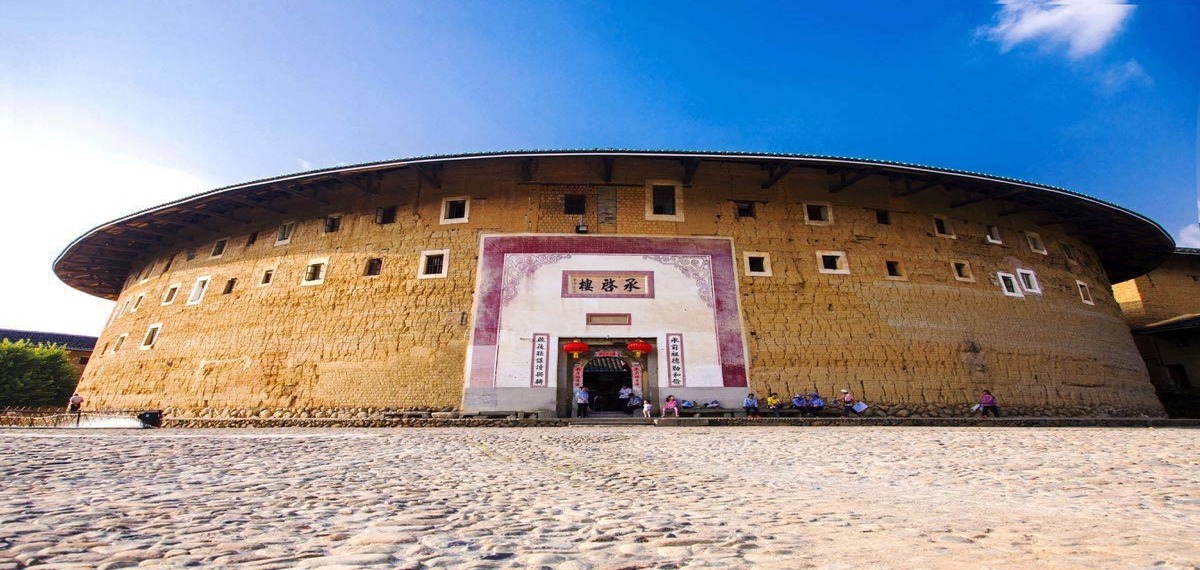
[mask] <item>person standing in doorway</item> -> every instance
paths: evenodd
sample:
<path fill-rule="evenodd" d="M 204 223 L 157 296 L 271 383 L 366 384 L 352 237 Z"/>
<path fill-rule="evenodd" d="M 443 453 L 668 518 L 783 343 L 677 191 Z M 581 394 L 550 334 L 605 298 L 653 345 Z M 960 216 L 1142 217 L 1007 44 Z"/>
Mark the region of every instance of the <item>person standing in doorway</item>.
<path fill-rule="evenodd" d="M 844 417 L 849 417 L 852 412 L 858 417 L 862 417 L 862 414 L 854 408 L 857 401 L 853 394 L 847 389 L 841 389 L 841 399 L 844 410 Z"/>
<path fill-rule="evenodd" d="M 575 402 L 577 406 L 577 417 L 582 418 L 587 417 L 589 409 L 589 404 L 590 396 L 586 387 L 582 387 L 575 393 Z"/>
<path fill-rule="evenodd" d="M 986 417 L 990 413 L 995 417 L 999 418 L 998 407 L 996 399 L 989 390 L 983 390 L 979 400 L 982 417 Z"/>
<path fill-rule="evenodd" d="M 632 415 L 633 411 L 630 403 L 630 399 L 633 395 L 633 391 L 631 387 L 625 384 L 618 392 L 618 398 L 621 409 L 628 415 Z"/>

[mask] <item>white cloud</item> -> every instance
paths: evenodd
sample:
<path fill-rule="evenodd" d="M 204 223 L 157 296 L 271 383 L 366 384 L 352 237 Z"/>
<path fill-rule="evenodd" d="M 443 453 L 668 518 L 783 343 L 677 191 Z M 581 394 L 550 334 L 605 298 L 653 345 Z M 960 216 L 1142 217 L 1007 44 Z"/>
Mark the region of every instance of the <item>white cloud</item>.
<path fill-rule="evenodd" d="M 1149 86 L 1153 84 L 1152 80 L 1139 63 L 1135 60 L 1131 59 L 1119 65 L 1111 67 L 1101 72 L 1099 77 L 1102 84 L 1108 91 L 1115 91 L 1128 84 L 1133 83 Z"/>
<path fill-rule="evenodd" d="M 1176 243 L 1178 247 L 1200 248 L 1200 224 L 1193 223 L 1180 229 L 1176 237 Z"/>
<path fill-rule="evenodd" d="M 1007 52 L 1019 44 L 1030 42 L 1038 45 L 1045 49 L 1055 49 L 1065 46 L 1068 57 L 1077 60 L 1097 52 L 1111 42 L 1122 30 L 1136 7 L 1122 0 L 1009 0 L 1003 1 L 994 25 L 981 28 L 976 33 L 1000 43 L 1002 52 Z"/>
<path fill-rule="evenodd" d="M 53 274 L 50 266 L 60 250 L 94 226 L 168 200 L 206 190 L 211 185 L 192 174 L 141 160 L 77 135 L 53 129 L 0 123 L 0 170 L 6 174 L 0 188 L 4 211 L 10 214 L 0 226 L 0 243 L 10 244 L 5 253 L 5 279 L 0 280 L 0 299 L 6 300 L 0 313 L 0 328 L 9 328 L 95 335 L 103 328 L 113 303 L 70 289 Z"/>

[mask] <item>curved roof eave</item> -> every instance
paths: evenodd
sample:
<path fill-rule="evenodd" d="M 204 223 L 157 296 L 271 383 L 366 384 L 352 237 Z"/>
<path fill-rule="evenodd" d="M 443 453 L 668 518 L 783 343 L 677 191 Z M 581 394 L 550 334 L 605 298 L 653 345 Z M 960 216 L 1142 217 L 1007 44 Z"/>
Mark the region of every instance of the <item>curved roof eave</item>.
<path fill-rule="evenodd" d="M 946 176 L 991 183 L 997 183 L 1059 195 L 1112 211 L 1114 215 L 1131 217 L 1150 226 L 1174 250 L 1174 241 L 1168 232 L 1151 219 L 1101 199 L 1058 187 L 970 171 L 935 167 L 911 163 L 826 155 L 779 153 L 757 153 L 730 151 L 690 151 L 615 149 L 570 149 L 566 150 L 522 150 L 430 155 L 371 162 L 312 170 L 256 180 L 222 187 L 184 197 L 113 220 L 93 228 L 71 242 L 56 258 L 53 264 L 56 274 L 67 284 L 90 294 L 98 294 L 96 290 L 78 286 L 60 274 L 60 266 L 80 244 L 106 230 L 139 220 L 154 213 L 213 197 L 286 182 L 294 182 L 334 174 L 350 174 L 377 171 L 430 163 L 442 163 L 484 159 L 589 156 L 737 161 L 760 161 L 791 162 L 865 168 L 884 168 L 924 175 Z M 1113 282 L 1138 276 L 1121 274 Z M 1143 274 L 1161 263 L 1166 257 L 1157 262 L 1137 275 Z M 98 295 L 112 299 L 116 295 Z"/>

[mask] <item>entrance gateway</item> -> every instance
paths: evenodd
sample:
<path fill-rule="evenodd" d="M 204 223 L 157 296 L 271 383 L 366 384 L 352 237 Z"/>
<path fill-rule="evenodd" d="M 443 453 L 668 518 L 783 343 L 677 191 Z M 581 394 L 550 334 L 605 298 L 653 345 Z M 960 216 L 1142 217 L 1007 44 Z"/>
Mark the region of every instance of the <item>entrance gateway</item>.
<path fill-rule="evenodd" d="M 744 396 L 748 384 L 744 338 L 732 242 L 729 238 L 622 237 L 583 235 L 510 234 L 482 237 L 474 305 L 474 316 L 465 369 L 463 411 L 539 411 L 546 415 L 567 415 L 576 386 L 597 387 L 604 407 L 611 387 L 626 379 L 659 409 L 668 393 L 681 400 L 712 401 L 733 407 Z M 632 340 L 644 340 L 653 349 L 639 356 L 625 347 Z M 566 352 L 564 346 L 578 338 L 588 346 L 576 356 Z"/>

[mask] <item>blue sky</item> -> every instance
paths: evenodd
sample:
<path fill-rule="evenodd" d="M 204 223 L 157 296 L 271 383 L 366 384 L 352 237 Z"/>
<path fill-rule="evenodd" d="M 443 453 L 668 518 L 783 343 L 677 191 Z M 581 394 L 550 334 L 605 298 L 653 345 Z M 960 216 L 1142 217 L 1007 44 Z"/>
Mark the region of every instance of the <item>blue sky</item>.
<path fill-rule="evenodd" d="M 1055 5 L 1026 0 L 1005 5 L 966 2 L 753 4 L 658 3 L 108 2 L 0 2 L 0 164 L 8 179 L 0 188 L 13 211 L 28 212 L 0 231 L 5 243 L 22 243 L 0 288 L 0 326 L 96 334 L 112 305 L 67 289 L 48 272 L 51 260 L 70 240 L 94 225 L 153 204 L 212 187 L 312 168 L 431 153 L 530 148 L 646 148 L 793 152 L 868 157 L 979 171 L 1065 187 L 1111 201 L 1156 219 L 1183 243 L 1200 245 L 1197 221 L 1197 120 L 1200 113 L 1200 4 L 1184 1 L 1131 6 L 1089 2 Z"/>

